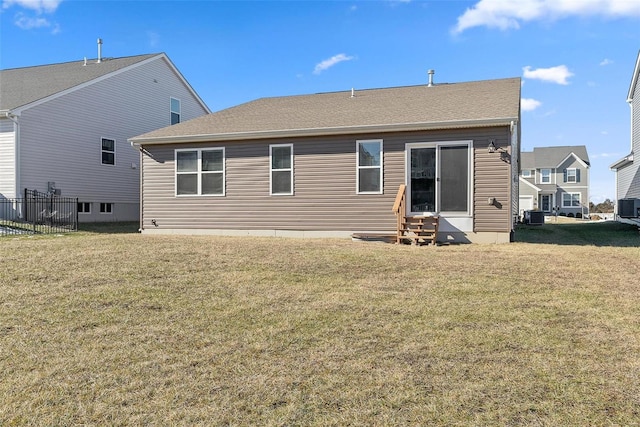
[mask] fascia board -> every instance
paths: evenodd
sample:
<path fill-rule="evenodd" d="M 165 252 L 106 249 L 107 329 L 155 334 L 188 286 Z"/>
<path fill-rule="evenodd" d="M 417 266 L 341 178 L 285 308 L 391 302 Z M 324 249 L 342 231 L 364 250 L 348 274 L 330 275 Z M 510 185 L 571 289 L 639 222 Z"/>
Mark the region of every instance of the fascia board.
<path fill-rule="evenodd" d="M 87 87 L 99 82 L 103 81 L 114 76 L 128 71 L 135 68 L 156 60 L 167 56 L 163 54 L 159 54 L 147 59 L 117 70 L 75 86 L 40 99 L 13 109 L 12 112 L 17 115 L 21 114 L 22 112 L 26 110 L 50 101 L 57 98 Z"/>
<path fill-rule="evenodd" d="M 554 168 L 558 169 L 569 157 L 573 156 L 583 167 L 588 168 L 589 168 L 589 164 L 588 166 L 579 156 L 578 157 L 575 153 L 571 152 Z"/>
<path fill-rule="evenodd" d="M 209 108 L 189 83 L 184 77 L 180 71 L 175 66 L 165 53 L 159 55 L 165 60 L 167 64 L 190 92 L 194 98 L 198 101 L 208 114 L 211 114 L 211 110 Z"/>
<path fill-rule="evenodd" d="M 635 67 L 630 86 L 627 98 L 627 102 L 630 103 L 633 101 L 634 92 L 640 78 L 640 50 L 638 53 L 638 58 L 637 58 Z"/>
<path fill-rule="evenodd" d="M 253 139 L 267 139 L 295 137 L 325 136 L 355 134 L 371 132 L 396 132 L 462 128 L 508 126 L 518 118 L 505 118 L 503 119 L 496 119 L 423 123 L 414 123 L 387 125 L 347 126 L 343 127 L 277 130 L 263 131 L 189 135 L 165 137 L 135 138 L 128 139 L 132 143 L 138 145 L 150 145 L 207 142 L 234 141 Z"/>

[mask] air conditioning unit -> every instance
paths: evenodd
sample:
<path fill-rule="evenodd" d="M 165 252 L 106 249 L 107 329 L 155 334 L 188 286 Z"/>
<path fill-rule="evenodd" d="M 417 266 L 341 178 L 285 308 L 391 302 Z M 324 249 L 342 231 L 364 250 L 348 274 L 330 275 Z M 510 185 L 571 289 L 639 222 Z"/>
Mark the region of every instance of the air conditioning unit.
<path fill-rule="evenodd" d="M 636 198 L 629 198 L 625 199 L 618 199 L 618 215 L 622 218 L 636 218 L 640 217 L 640 199 Z"/>
<path fill-rule="evenodd" d="M 535 225 L 543 225 L 545 221 L 544 214 L 542 211 L 538 211 L 528 210 L 530 211 L 525 211 L 525 222 L 526 224 Z"/>

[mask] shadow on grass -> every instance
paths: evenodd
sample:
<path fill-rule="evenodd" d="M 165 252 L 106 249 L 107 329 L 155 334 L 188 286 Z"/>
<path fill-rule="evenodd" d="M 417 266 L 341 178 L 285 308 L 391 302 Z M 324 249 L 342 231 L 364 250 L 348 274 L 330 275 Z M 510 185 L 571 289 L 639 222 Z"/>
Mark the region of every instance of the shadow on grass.
<path fill-rule="evenodd" d="M 546 223 L 540 226 L 533 226 L 521 225 L 516 228 L 515 237 L 516 242 L 565 245 L 584 245 L 626 247 L 640 247 L 640 234 L 637 226 L 610 221 L 594 222 L 563 224 Z"/>
<path fill-rule="evenodd" d="M 104 222 L 100 223 L 80 223 L 78 226 L 78 231 L 84 233 L 107 234 L 121 234 L 138 233 L 139 226 L 139 222 Z"/>

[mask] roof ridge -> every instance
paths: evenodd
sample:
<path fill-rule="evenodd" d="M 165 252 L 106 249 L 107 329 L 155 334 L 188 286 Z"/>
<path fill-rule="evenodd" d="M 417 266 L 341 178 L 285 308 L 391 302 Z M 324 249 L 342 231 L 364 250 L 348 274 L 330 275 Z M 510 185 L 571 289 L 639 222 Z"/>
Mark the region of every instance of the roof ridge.
<path fill-rule="evenodd" d="M 10 71 L 30 69 L 36 68 L 53 66 L 60 65 L 67 65 L 77 63 L 82 63 L 85 59 L 88 61 L 93 61 L 98 59 L 96 58 L 83 58 L 81 59 L 54 63 L 33 65 L 21 67 L 17 67 L 2 69 L 0 71 Z M 101 60 L 106 61 L 118 60 L 129 59 L 137 57 L 150 57 L 164 54 L 161 52 L 157 53 L 153 53 L 134 55 L 125 56 L 119 57 L 102 57 Z"/>

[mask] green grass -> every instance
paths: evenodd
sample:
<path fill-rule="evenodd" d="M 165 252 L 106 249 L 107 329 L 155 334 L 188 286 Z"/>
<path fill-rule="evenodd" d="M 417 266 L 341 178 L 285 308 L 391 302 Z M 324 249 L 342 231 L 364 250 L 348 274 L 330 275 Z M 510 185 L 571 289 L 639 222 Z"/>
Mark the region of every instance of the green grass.
<path fill-rule="evenodd" d="M 56 236 L 19 237 L 0 239 L 0 425 L 464 425 L 639 425 L 640 415 L 640 267 L 637 229 L 612 225 L 596 230 L 604 241 L 567 244 L 566 239 L 588 240 L 586 231 L 545 226 L 520 230 L 517 238 L 536 242 L 499 245 L 403 246 L 333 240 L 140 235 L 132 231 L 113 234 L 95 231 Z M 615 245 L 608 234 L 616 233 L 625 244 Z"/>

